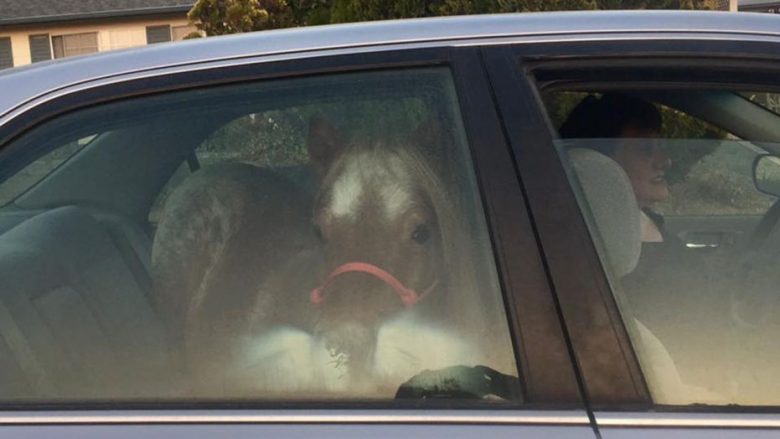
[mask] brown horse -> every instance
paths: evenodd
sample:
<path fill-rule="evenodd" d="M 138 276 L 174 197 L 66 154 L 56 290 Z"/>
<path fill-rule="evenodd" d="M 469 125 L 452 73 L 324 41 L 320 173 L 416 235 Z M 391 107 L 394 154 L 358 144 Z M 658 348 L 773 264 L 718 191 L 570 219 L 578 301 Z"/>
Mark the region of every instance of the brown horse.
<path fill-rule="evenodd" d="M 178 305 L 166 308 L 185 319 L 179 325 L 190 363 L 201 361 L 217 366 L 206 373 L 222 373 L 239 386 L 294 396 L 297 390 L 309 397 L 327 392 L 369 396 L 392 395 L 400 384 L 421 371 L 455 365 L 483 364 L 515 374 L 503 311 L 485 243 L 471 235 L 479 223 L 473 194 L 462 188 L 469 187 L 445 132 L 436 124 L 426 123 L 409 136 L 392 141 L 348 141 L 326 121 L 312 120 L 308 140 L 311 165 L 319 185 L 312 202 L 291 186 L 252 177 L 235 177 L 235 169 L 208 174 L 180 189 L 171 211 L 166 208 L 154 248 L 161 296 Z M 214 194 L 205 202 L 202 192 Z"/>
<path fill-rule="evenodd" d="M 240 340 L 263 331 L 270 325 L 281 324 L 308 327 L 312 318 L 305 311 L 312 309 L 304 294 L 279 295 L 280 291 L 307 291 L 317 282 L 317 267 L 321 265 L 317 252 L 318 243 L 310 227 L 310 195 L 283 177 L 249 164 L 232 163 L 206 167 L 193 174 L 172 192 L 165 204 L 153 243 L 152 266 L 158 309 L 169 327 L 188 372 L 199 380 L 206 376 L 208 387 L 234 387 L 222 380 L 231 380 L 224 367 L 242 355 Z"/>
<path fill-rule="evenodd" d="M 485 236 L 473 236 L 480 227 L 476 199 L 467 180 L 468 172 L 452 137 L 436 122 L 425 122 L 410 135 L 394 139 L 349 141 L 325 121 L 315 119 L 311 122 L 308 142 L 310 159 L 320 184 L 314 203 L 313 224 L 321 242 L 327 275 L 310 297 L 318 309 L 313 336 L 335 360 L 329 364 L 343 369 L 341 388 L 359 392 L 395 391 L 400 382 L 425 369 L 432 369 L 459 364 L 485 364 L 514 373 L 512 356 L 495 279 L 485 261 L 490 258 Z"/>

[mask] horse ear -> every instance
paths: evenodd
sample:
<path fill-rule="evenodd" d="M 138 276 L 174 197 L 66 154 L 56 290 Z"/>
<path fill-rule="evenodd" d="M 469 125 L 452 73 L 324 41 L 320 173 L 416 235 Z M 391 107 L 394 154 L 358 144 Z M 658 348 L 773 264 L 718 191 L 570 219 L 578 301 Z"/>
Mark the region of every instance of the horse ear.
<path fill-rule="evenodd" d="M 441 123 L 437 117 L 430 117 L 425 120 L 416 128 L 411 137 L 413 143 L 423 147 L 437 144 L 443 141 L 442 140 L 444 131 Z"/>
<path fill-rule="evenodd" d="M 340 151 L 344 143 L 341 135 L 335 127 L 320 117 L 315 116 L 310 120 L 307 144 L 308 148 L 310 162 L 318 178 L 321 180 Z"/>
<path fill-rule="evenodd" d="M 442 163 L 442 159 L 446 150 L 452 143 L 449 136 L 449 132 L 445 128 L 440 119 L 436 117 L 429 117 L 421 123 L 411 134 L 410 141 L 412 145 L 415 145 L 419 153 L 426 157 L 431 164 Z"/>

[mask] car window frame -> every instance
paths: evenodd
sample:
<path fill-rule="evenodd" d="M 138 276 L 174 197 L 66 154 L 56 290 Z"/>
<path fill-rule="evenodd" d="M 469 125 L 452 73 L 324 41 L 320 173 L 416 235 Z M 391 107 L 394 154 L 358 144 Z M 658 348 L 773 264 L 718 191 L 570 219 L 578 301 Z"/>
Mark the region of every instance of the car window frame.
<path fill-rule="evenodd" d="M 691 34 L 684 40 L 673 34 L 652 33 L 628 35 L 609 41 L 596 39 L 573 42 L 544 42 L 486 49 L 485 56 L 491 80 L 502 91 L 495 94 L 530 202 L 530 211 L 545 251 L 545 261 L 552 274 L 554 287 L 581 376 L 587 403 L 600 427 L 735 427 L 755 424 L 757 428 L 780 428 L 780 419 L 771 414 L 780 412 L 780 407 L 673 407 L 657 405 L 652 401 L 635 353 L 597 253 L 553 142 L 558 135 L 548 118 L 533 73 L 539 67 L 570 68 L 605 65 L 649 69 L 665 64 L 693 70 L 714 67 L 712 71 L 676 84 L 696 87 L 698 79 L 706 80 L 715 87 L 733 86 L 735 80 L 748 89 L 773 83 L 780 88 L 777 75 L 780 71 L 780 38 L 766 36 Z M 518 115 L 529 113 L 518 102 L 536 102 L 534 120 L 515 123 Z M 615 88 L 648 83 L 639 79 L 611 85 Z M 729 80 L 718 80 L 717 75 L 730 69 Z M 607 83 L 592 80 L 581 81 L 584 86 Z M 599 349 L 592 349 L 593 337 L 600 339 Z M 605 356 L 613 360 L 608 364 L 599 363 Z M 754 70 L 745 73 L 745 65 Z"/>
<path fill-rule="evenodd" d="M 170 74 L 145 75 L 106 85 L 79 85 L 79 90 L 59 96 L 19 114 L 0 127 L 0 148 L 48 120 L 80 109 L 118 100 L 174 91 L 226 84 L 323 74 L 437 66 L 448 66 L 452 72 L 488 227 L 509 323 L 521 377 L 526 383 L 526 403 L 502 406 L 498 411 L 565 410 L 554 418 L 547 416 L 539 423 L 588 425 L 569 351 L 561 326 L 560 318 L 547 282 L 537 241 L 532 232 L 507 143 L 503 136 L 477 48 L 428 48 L 389 50 L 371 53 L 305 57 L 290 60 L 266 62 L 260 57 L 253 62 L 241 60 L 232 65 Z M 217 407 L 227 409 L 307 408 L 311 409 L 338 408 L 349 410 L 376 408 L 388 404 L 354 404 L 334 402 L 320 403 L 193 403 L 147 404 L 117 404 L 119 403 L 40 407 L 44 409 L 166 408 L 171 409 L 192 409 Z M 472 405 L 447 403 L 440 407 L 448 409 L 477 409 Z M 517 342 L 524 337 L 541 337 L 526 346 Z M 493 407 L 485 406 L 485 413 L 493 411 Z M 534 318 L 523 319 L 530 311 Z M 410 401 L 408 409 L 419 405 Z M 392 409 L 404 409 L 402 403 Z M 493 423 L 488 415 L 484 423 Z"/>

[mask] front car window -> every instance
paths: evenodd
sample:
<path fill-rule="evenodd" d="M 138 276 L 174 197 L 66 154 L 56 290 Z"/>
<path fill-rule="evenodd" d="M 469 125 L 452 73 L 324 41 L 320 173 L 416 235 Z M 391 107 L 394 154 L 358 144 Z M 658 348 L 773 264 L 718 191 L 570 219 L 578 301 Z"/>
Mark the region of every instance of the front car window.
<path fill-rule="evenodd" d="M 756 142 L 745 129 L 741 139 L 729 133 L 729 129 L 710 126 L 691 113 L 663 105 L 663 93 L 658 93 L 660 102 L 653 101 L 653 91 L 613 90 L 602 92 L 579 92 L 548 96 L 549 115 L 561 134 L 556 143 L 606 271 L 654 401 L 661 405 L 777 405 L 780 401 L 776 363 L 780 350 L 777 340 L 776 262 L 777 242 L 777 195 L 758 190 L 754 182 L 754 163 L 760 155 L 780 153 L 780 140 Z M 704 112 L 752 111 L 738 95 L 718 89 L 720 108 L 704 107 L 704 94 L 691 93 L 688 103 Z M 768 160 L 764 178 L 772 180 L 774 161 Z M 737 111 L 727 105 L 741 100 Z"/>
<path fill-rule="evenodd" d="M 780 94 L 773 92 L 743 92 L 745 91 L 739 93 L 745 98 L 771 111 L 776 114 L 780 114 Z"/>
<path fill-rule="evenodd" d="M 268 81 L 143 97 L 82 110 L 42 125 L 4 149 L 0 168 L 50 137 L 80 139 L 86 131 L 104 133 L 13 203 L 14 218 L 27 211 L 30 218 L 0 233 L 0 342 L 0 397 L 3 401 L 192 400 L 289 401 L 427 399 L 470 399 L 517 402 L 521 397 L 515 358 L 467 143 L 449 70 L 433 68 Z"/>

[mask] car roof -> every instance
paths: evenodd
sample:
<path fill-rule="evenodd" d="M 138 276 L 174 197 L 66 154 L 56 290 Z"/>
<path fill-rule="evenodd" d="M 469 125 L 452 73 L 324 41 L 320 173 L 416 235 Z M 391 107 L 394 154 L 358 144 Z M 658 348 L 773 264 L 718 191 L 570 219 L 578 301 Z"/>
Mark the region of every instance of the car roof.
<path fill-rule="evenodd" d="M 0 126 L 4 115 L 25 102 L 52 91 L 91 80 L 203 62 L 270 55 L 293 54 L 338 49 L 352 49 L 376 47 L 400 47 L 422 43 L 447 45 L 457 42 L 477 43 L 482 40 L 501 38 L 567 35 L 571 36 L 616 33 L 705 33 L 780 36 L 780 18 L 773 14 L 677 11 L 578 11 L 427 18 L 306 27 L 197 39 L 57 60 L 7 70 L 0 74 Z"/>

